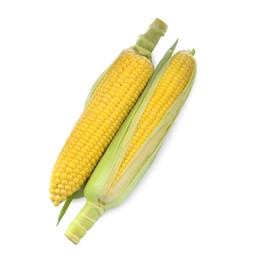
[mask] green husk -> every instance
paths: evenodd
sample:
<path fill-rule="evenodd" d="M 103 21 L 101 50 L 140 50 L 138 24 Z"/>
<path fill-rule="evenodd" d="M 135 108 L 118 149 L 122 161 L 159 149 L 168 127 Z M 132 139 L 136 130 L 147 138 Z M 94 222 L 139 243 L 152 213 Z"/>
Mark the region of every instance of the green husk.
<path fill-rule="evenodd" d="M 120 204 L 126 199 L 141 179 L 150 166 L 157 155 L 162 144 L 168 132 L 186 100 L 191 90 L 194 80 L 195 76 L 194 74 L 188 85 L 173 105 L 170 110 L 168 110 L 162 121 L 158 125 L 136 154 L 129 165 L 126 167 L 118 181 L 115 184 L 109 191 L 106 191 L 107 197 L 105 197 L 105 202 L 112 207 L 118 206 Z M 121 196 L 118 195 L 121 194 Z"/>
<path fill-rule="evenodd" d="M 123 172 L 120 178 L 113 185 L 113 181 L 117 173 L 141 117 L 162 75 L 166 69 L 171 59 L 170 58 L 176 45 L 176 42 L 169 51 L 165 55 L 158 66 L 152 78 L 149 82 L 145 90 L 113 140 L 94 171 L 87 184 L 84 190 L 84 194 L 87 199 L 87 203 L 80 212 L 75 219 L 70 225 L 65 234 L 72 241 L 77 244 L 80 240 L 104 212 L 110 208 L 115 207 L 122 203 L 130 194 L 150 166 L 157 154 L 161 146 L 166 135 L 173 123 L 186 100 L 191 90 L 196 74 L 196 66 L 189 81 L 183 92 L 179 96 L 171 107 L 166 113 L 164 117 L 152 133 L 139 150 Z"/>
<path fill-rule="evenodd" d="M 114 139 L 98 165 L 92 176 L 90 181 L 84 191 L 86 197 L 103 205 L 106 209 L 118 206 L 130 194 L 144 174 L 150 166 L 157 154 L 161 146 L 166 135 L 173 123 L 186 100 L 191 90 L 196 74 L 196 70 L 194 70 L 187 86 L 171 107 L 166 113 L 162 121 L 158 125 L 136 154 L 132 160 L 122 173 L 118 181 L 112 186 L 112 183 L 117 173 L 123 158 L 127 150 L 140 119 L 157 85 L 163 73 L 167 67 L 170 61 L 167 56 L 162 59 L 162 65 L 157 75 L 149 83 L 143 97 L 140 101 L 140 105 L 135 106 L 131 114 L 120 129 L 115 139 Z M 116 159 L 111 163 L 107 163 L 112 161 L 112 157 Z"/>
<path fill-rule="evenodd" d="M 144 91 L 136 104 L 126 119 L 116 135 L 105 153 L 101 159 L 95 170 L 90 178 L 89 185 L 90 189 L 85 189 L 84 193 L 86 197 L 90 197 L 95 200 L 98 198 L 97 194 L 93 192 L 94 190 L 98 191 L 98 194 L 102 194 L 106 197 L 104 193 L 107 192 L 107 186 L 111 186 L 111 184 L 120 165 L 122 161 L 122 159 L 128 148 L 128 145 L 131 140 L 140 119 L 149 101 L 152 96 L 155 89 L 165 69 L 170 61 L 170 59 L 177 45 L 178 41 L 177 39 L 174 44 L 171 46 L 162 59 L 159 63 L 154 73 Z M 108 208 L 113 206 L 107 200 L 107 204 L 101 198 L 100 203 Z M 114 158 L 114 163 L 107 163 L 112 161 L 112 158 Z M 99 187 L 104 188 L 99 191 Z M 99 174 L 101 171 L 104 174 Z M 95 174 L 96 171 L 98 174 Z"/>

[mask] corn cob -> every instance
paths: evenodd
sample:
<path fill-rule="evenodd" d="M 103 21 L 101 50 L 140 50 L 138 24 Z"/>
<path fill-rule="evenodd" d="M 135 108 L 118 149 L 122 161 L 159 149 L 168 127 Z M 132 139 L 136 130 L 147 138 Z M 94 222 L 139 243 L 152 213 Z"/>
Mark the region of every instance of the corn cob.
<path fill-rule="evenodd" d="M 192 87 L 195 78 L 196 70 L 196 63 L 193 56 L 194 52 L 185 51 L 181 51 L 176 54 L 170 59 L 173 47 L 165 55 L 155 71 L 153 76 L 139 100 L 123 124 L 94 171 L 84 190 L 84 194 L 88 201 L 76 218 L 70 225 L 65 234 L 71 241 L 77 244 L 80 240 L 106 210 L 120 204 L 131 192 L 151 164 L 158 152 L 167 133 L 188 96 Z"/>
<path fill-rule="evenodd" d="M 53 169 L 50 184 L 50 199 L 56 207 L 69 196 L 70 196 L 82 186 L 90 176 L 93 170 L 124 120 L 138 99 L 153 72 L 153 65 L 151 57 L 151 53 L 154 48 L 167 29 L 167 25 L 157 18 L 150 26 L 147 32 L 140 36 L 135 46 L 123 51 L 108 69 L 99 78 L 95 83 L 90 92 L 84 110 L 61 151 Z"/>

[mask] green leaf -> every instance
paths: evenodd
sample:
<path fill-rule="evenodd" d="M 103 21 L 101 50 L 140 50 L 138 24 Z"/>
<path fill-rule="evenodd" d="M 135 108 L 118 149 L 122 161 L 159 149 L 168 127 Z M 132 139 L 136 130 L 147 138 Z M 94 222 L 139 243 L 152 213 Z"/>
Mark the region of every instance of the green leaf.
<path fill-rule="evenodd" d="M 65 214 L 70 205 L 73 200 L 74 199 L 78 199 L 83 197 L 84 196 L 83 193 L 84 186 L 83 185 L 80 189 L 67 198 L 63 205 L 63 206 L 60 212 L 58 217 L 58 221 L 56 225 L 57 227 L 58 225 Z"/>

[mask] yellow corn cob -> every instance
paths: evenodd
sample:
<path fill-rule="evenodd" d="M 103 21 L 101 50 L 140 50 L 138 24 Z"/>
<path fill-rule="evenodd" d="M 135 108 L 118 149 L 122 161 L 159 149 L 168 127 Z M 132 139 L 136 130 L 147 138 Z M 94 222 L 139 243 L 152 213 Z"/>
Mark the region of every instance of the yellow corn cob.
<path fill-rule="evenodd" d="M 140 148 L 159 123 L 163 118 L 166 112 L 172 105 L 177 98 L 182 92 L 187 84 L 192 74 L 195 63 L 193 56 L 187 52 L 182 51 L 178 53 L 173 57 L 171 62 L 166 70 L 154 92 L 154 93 L 145 110 L 136 129 L 122 163 L 117 174 L 114 179 L 113 185 L 118 180 L 121 175 L 123 171 Z"/>
<path fill-rule="evenodd" d="M 69 226 L 65 234 L 71 241 L 77 244 L 86 233 L 103 214 L 107 210 L 120 204 L 130 194 L 151 164 L 156 156 L 160 148 L 167 133 L 187 98 L 193 85 L 196 73 L 196 63 L 193 55 L 195 51 L 181 51 L 176 54 L 170 59 L 173 49 L 174 51 L 175 45 L 173 45 L 166 54 L 156 69 L 152 78 L 139 100 L 128 116 L 95 169 L 84 190 L 84 194 L 87 199 L 86 204 L 74 220 Z"/>
<path fill-rule="evenodd" d="M 98 80 L 93 87 L 91 95 L 84 110 L 66 142 L 55 164 L 52 174 L 50 184 L 50 198 L 56 207 L 69 196 L 79 189 L 89 177 L 112 139 L 128 114 L 138 99 L 153 72 L 153 65 L 151 59 L 151 52 L 159 40 L 166 30 L 167 26 L 161 21 L 156 19 L 149 29 L 146 34 L 140 36 L 135 46 L 122 52 L 116 60 Z"/>

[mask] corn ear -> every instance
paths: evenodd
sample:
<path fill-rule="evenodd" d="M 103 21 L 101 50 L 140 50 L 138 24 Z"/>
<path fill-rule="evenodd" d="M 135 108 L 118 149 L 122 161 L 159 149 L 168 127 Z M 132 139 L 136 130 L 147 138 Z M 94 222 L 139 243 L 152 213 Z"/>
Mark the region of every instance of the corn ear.
<path fill-rule="evenodd" d="M 177 54 L 171 60 L 172 47 L 165 55 L 156 69 L 154 74 L 142 95 L 120 129 L 100 161 L 93 173 L 84 190 L 84 194 L 88 201 L 76 218 L 70 225 L 65 234 L 71 241 L 77 244 L 80 240 L 106 210 L 117 206 L 123 202 L 130 194 L 140 180 L 151 164 L 156 156 L 161 146 L 166 135 L 173 123 L 186 100 L 191 90 L 196 74 L 196 64 L 194 58 L 192 57 L 193 66 L 191 67 L 190 76 L 185 87 L 170 107 L 165 113 L 162 120 L 158 124 L 139 149 L 123 171 L 120 177 L 116 181 L 116 177 L 141 118 L 148 104 L 152 98 L 157 86 L 165 73 L 171 62 Z M 194 52 L 184 52 L 191 56 Z"/>
<path fill-rule="evenodd" d="M 153 72 L 153 65 L 151 57 L 151 52 L 167 29 L 167 25 L 157 18 L 150 26 L 148 30 L 145 34 L 140 35 L 135 45 L 123 51 L 107 70 L 101 75 L 92 88 L 88 97 L 85 108 L 62 149 L 57 159 L 51 175 L 50 184 L 50 198 L 54 205 L 57 206 L 82 187 L 89 177 L 126 117 L 133 107 L 144 89 Z"/>

